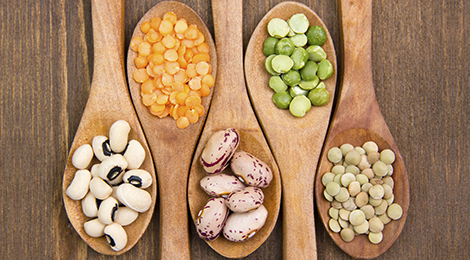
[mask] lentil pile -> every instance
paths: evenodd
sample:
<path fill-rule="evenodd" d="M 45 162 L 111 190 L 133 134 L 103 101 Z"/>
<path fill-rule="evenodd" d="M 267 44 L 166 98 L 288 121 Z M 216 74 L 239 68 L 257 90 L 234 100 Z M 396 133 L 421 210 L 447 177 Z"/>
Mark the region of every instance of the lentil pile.
<path fill-rule="evenodd" d="M 128 135 L 131 129 L 128 123 L 123 120 L 117 120 L 110 128 L 108 137 L 100 135 L 94 137 L 91 144 L 85 144 L 76 149 L 72 157 L 72 164 L 77 170 L 72 181 L 66 190 L 66 195 L 71 199 L 81 202 L 83 214 L 88 218 L 83 227 L 86 234 L 96 238 L 104 236 L 113 250 L 118 251 L 122 250 L 127 244 L 127 233 L 124 227 L 130 225 L 138 218 L 139 214 L 148 211 L 153 202 L 150 194 L 146 189 L 152 185 L 152 175 L 145 170 L 139 168 L 145 159 L 145 150 L 137 140 L 128 140 Z M 95 156 L 99 163 L 92 164 Z"/>
<path fill-rule="evenodd" d="M 329 227 L 333 232 L 339 233 L 344 242 L 351 242 L 357 235 L 366 234 L 371 243 L 376 244 L 382 242 L 384 226 L 390 222 L 401 218 L 403 211 L 400 205 L 394 202 L 394 196 L 393 191 L 394 185 L 392 164 L 395 160 L 395 153 L 389 149 L 384 149 L 380 152 L 377 144 L 372 141 L 367 141 L 359 148 L 347 143 L 330 149 L 327 154 L 328 160 L 334 164 L 331 170 L 322 176 L 322 183 L 325 188 L 323 193 L 326 200 L 332 203 L 328 212 L 330 217 Z"/>
<path fill-rule="evenodd" d="M 276 106 L 281 109 L 289 109 L 292 115 L 296 117 L 302 117 L 310 110 L 312 106 L 322 106 L 328 103 L 330 94 L 325 88 L 324 80 L 328 79 L 333 73 L 334 68 L 330 61 L 327 59 L 327 55 L 322 46 L 327 40 L 327 34 L 324 28 L 316 25 L 310 26 L 308 18 L 302 13 L 294 14 L 288 21 L 278 18 L 273 18 L 268 24 L 267 29 L 270 36 L 264 41 L 263 48 L 263 53 L 266 57 L 265 63 L 265 67 L 268 73 L 272 75 L 269 81 L 269 86 L 274 92 L 272 99 Z"/>
<path fill-rule="evenodd" d="M 209 45 L 205 41 L 204 34 L 198 30 L 196 25 L 188 24 L 186 20 L 179 18 L 172 12 L 166 12 L 161 19 L 157 17 L 143 23 L 140 29 L 144 33 L 143 37 L 136 36 L 131 40 L 130 48 L 139 54 L 134 60 L 136 68 L 133 74 L 133 78 L 137 83 L 141 83 L 141 89 L 142 103 L 149 108 L 150 113 L 160 118 L 170 116 L 175 119 L 178 128 L 183 129 L 196 122 L 204 114 L 205 110 L 201 99 L 209 95 L 215 80 L 211 74 L 212 69 Z"/>

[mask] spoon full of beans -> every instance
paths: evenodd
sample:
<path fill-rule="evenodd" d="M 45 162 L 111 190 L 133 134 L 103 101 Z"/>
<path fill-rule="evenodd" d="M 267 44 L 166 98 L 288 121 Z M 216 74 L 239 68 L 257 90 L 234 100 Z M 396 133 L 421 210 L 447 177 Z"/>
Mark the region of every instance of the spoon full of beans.
<path fill-rule="evenodd" d="M 157 192 L 157 187 L 154 166 L 147 143 L 146 139 L 134 110 L 127 87 L 123 66 L 124 54 L 124 2 L 119 0 L 107 0 L 105 1 L 92 1 L 93 34 L 94 52 L 94 66 L 93 75 L 89 97 L 78 128 L 71 146 L 63 178 L 63 200 L 68 217 L 74 228 L 84 241 L 92 248 L 99 253 L 109 255 L 119 255 L 128 251 L 137 243 L 144 233 L 152 218 Z M 131 225 L 124 227 L 127 234 L 127 243 L 120 251 L 114 251 L 104 236 L 97 238 L 89 236 L 85 231 L 84 224 L 89 218 L 82 212 L 82 199 L 73 200 L 65 193 L 74 178 L 77 169 L 72 162 L 72 158 L 77 149 L 83 145 L 90 145 L 95 136 L 107 136 L 113 123 L 119 120 L 127 122 L 130 128 L 128 140 L 137 140 L 142 146 L 145 158 L 140 168 L 147 171 L 152 178 L 151 185 L 147 189 L 151 202 L 149 208 L 145 213 L 141 213 Z M 98 160 L 94 159 L 89 165 L 98 164 Z"/>
<path fill-rule="evenodd" d="M 271 9 L 261 20 L 252 35 L 245 54 L 245 70 L 248 89 L 253 106 L 278 163 L 282 178 L 283 194 L 282 202 L 283 232 L 283 256 L 292 259 L 316 259 L 316 243 L 314 213 L 314 176 L 330 117 L 336 82 L 336 56 L 334 46 L 325 24 L 311 9 L 304 5 L 294 2 L 283 2 Z M 322 46 L 334 69 L 332 75 L 322 83 L 330 94 L 330 98 L 325 105 L 311 108 L 303 117 L 294 117 L 289 109 L 280 109 L 273 101 L 273 91 L 269 86 L 269 82 L 272 75 L 268 73 L 264 63 L 267 58 L 263 52 L 263 45 L 269 36 L 267 27 L 273 19 L 282 19 L 281 24 L 297 14 L 303 14 L 308 19 L 307 26 L 320 26 L 325 29 L 327 37 L 326 41 Z M 304 95 L 300 100 L 304 99 L 311 105 Z"/>
<path fill-rule="evenodd" d="M 188 200 L 192 218 L 195 224 L 198 218 L 198 214 L 210 197 L 200 186 L 200 181 L 208 175 L 202 167 L 200 159 L 205 146 L 211 136 L 218 131 L 231 128 L 236 130 L 239 134 L 239 141 L 238 150 L 251 154 L 265 163 L 271 168 L 273 177 L 268 187 L 263 189 L 264 201 L 263 205 L 267 211 L 267 218 L 264 226 L 260 229 L 250 238 L 242 242 L 233 242 L 226 239 L 222 234 L 216 239 L 206 243 L 222 256 L 230 258 L 241 258 L 247 256 L 264 243 L 271 233 L 276 223 L 280 207 L 281 189 L 281 182 L 278 167 L 256 118 L 250 103 L 245 85 L 243 69 L 243 1 L 220 0 L 212 1 L 212 8 L 214 24 L 215 38 L 217 44 L 218 68 L 218 73 L 211 107 L 192 162 L 188 186 Z"/>
<path fill-rule="evenodd" d="M 340 1 L 342 28 L 344 63 L 344 73 L 339 100 L 324 146 L 316 177 L 315 190 L 317 208 L 327 231 L 337 245 L 348 254 L 356 258 L 367 259 L 378 257 L 390 247 L 398 237 L 405 223 L 409 205 L 409 187 L 407 173 L 404 163 L 387 125 L 380 111 L 374 90 L 372 72 L 371 45 L 372 0 L 361 1 L 353 0 Z M 338 228 L 334 233 L 329 223 L 331 216 L 328 211 L 337 201 L 329 202 L 324 194 L 325 188 L 322 182 L 324 174 L 331 171 L 334 164 L 328 160 L 334 151 L 333 146 L 338 148 L 347 143 L 353 147 L 361 147 L 372 140 L 380 150 L 391 150 L 396 155 L 393 164 L 393 183 L 394 203 L 401 205 L 401 218 L 392 221 L 385 225 L 380 235 L 384 237 L 379 241 L 371 240 L 371 235 L 357 235 L 350 241 L 340 233 Z M 381 183 L 385 179 L 375 174 L 370 181 L 375 181 Z M 372 235 L 373 231 L 364 230 L 368 234 Z M 379 207 L 374 207 L 378 215 Z M 346 205 L 339 203 L 338 208 Z M 374 196 L 369 190 L 369 197 Z M 344 218 L 351 218 L 351 214 Z M 356 195 L 355 200 L 360 201 Z M 350 225 L 353 229 L 357 227 Z"/>
<path fill-rule="evenodd" d="M 133 33 L 128 53 L 127 69 L 130 91 L 136 110 L 149 143 L 159 180 L 160 204 L 160 258 L 190 259 L 190 252 L 187 201 L 187 183 L 192 156 L 210 104 L 213 92 L 212 88 L 217 72 L 217 58 L 216 49 L 210 33 L 204 22 L 194 10 L 181 2 L 163 1 L 151 8 L 139 21 Z"/>

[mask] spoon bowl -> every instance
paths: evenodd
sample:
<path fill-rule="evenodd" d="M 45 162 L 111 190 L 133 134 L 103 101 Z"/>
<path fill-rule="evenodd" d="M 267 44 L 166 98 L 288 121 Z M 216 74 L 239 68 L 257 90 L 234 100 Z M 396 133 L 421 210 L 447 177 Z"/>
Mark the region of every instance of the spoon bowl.
<path fill-rule="evenodd" d="M 242 22 L 243 16 L 243 1 L 220 0 L 212 1 L 215 34 L 219 63 L 218 73 L 211 107 L 193 159 L 188 186 L 188 200 L 192 218 L 195 224 L 198 213 L 205 205 L 209 197 L 199 186 L 200 179 L 207 175 L 200 164 L 199 158 L 205 145 L 212 134 L 219 130 L 230 128 L 236 128 L 240 135 L 240 143 L 238 149 L 250 153 L 270 166 L 273 173 L 273 179 L 268 187 L 262 190 L 265 195 L 264 204 L 268 212 L 268 217 L 264 226 L 251 238 L 243 242 L 231 242 L 225 239 L 222 234 L 215 240 L 207 243 L 213 249 L 221 255 L 228 258 L 241 258 L 247 256 L 261 246 L 271 233 L 276 223 L 280 207 L 281 189 L 281 182 L 278 168 L 276 162 L 266 141 L 251 106 L 246 89 L 243 70 Z M 231 174 L 230 166 L 226 168 L 225 173 Z"/>
<path fill-rule="evenodd" d="M 159 118 L 151 114 L 149 110 L 142 102 L 140 86 L 133 78 L 133 73 L 136 69 L 134 59 L 139 55 L 129 47 L 127 63 L 127 71 L 132 99 L 144 131 L 148 137 L 148 141 L 156 168 L 157 175 L 159 180 L 160 204 L 160 259 L 190 259 L 188 215 L 186 200 L 188 176 L 193 153 L 211 102 L 213 89 L 207 97 L 201 99 L 206 112 L 195 124 L 190 124 L 186 129 L 179 129 L 176 125 L 176 120 L 170 116 Z M 178 17 L 186 20 L 188 25 L 195 24 L 200 32 L 204 34 L 205 42 L 210 46 L 210 52 L 212 69 L 212 74 L 216 79 L 217 71 L 217 55 L 215 45 L 209 31 L 201 17 L 192 9 L 181 2 L 164 1 L 157 4 L 146 13 L 137 24 L 133 33 L 132 38 L 139 36 L 143 37 L 143 33 L 140 29 L 142 23 L 157 17 L 161 19 L 166 12 L 174 12 Z"/>
<path fill-rule="evenodd" d="M 328 126 L 336 87 L 336 55 L 332 40 L 327 28 L 318 15 L 305 5 L 294 2 L 282 2 L 271 9 L 261 20 L 254 31 L 248 44 L 245 56 L 245 71 L 248 90 L 254 108 L 263 130 L 277 160 L 282 178 L 283 198 L 283 255 L 289 259 L 316 259 L 316 248 L 313 193 L 315 172 Z M 310 21 L 310 26 L 315 25 L 323 26 L 327 33 L 327 41 L 322 47 L 327 54 L 327 59 L 333 64 L 334 72 L 330 78 L 324 81 L 327 90 L 330 94 L 330 99 L 326 105 L 319 107 L 314 107 L 301 118 L 296 118 L 287 110 L 279 109 L 272 101 L 273 90 L 269 87 L 268 82 L 271 75 L 266 71 L 264 63 L 266 58 L 263 53 L 263 43 L 268 36 L 267 25 L 272 18 L 280 18 L 286 20 L 296 13 L 304 13 Z"/>
<path fill-rule="evenodd" d="M 316 203 L 323 223 L 329 235 L 340 248 L 348 254 L 356 258 L 365 259 L 375 258 L 385 252 L 394 242 L 398 237 L 405 223 L 409 205 L 409 187 L 406 167 L 385 121 L 381 113 L 376 99 L 372 77 L 371 40 L 372 0 L 341 0 L 340 5 L 341 11 L 344 61 L 344 75 L 339 99 L 323 149 L 322 155 L 318 169 L 315 186 Z M 380 151 L 387 148 L 394 151 L 396 158 L 393 164 L 394 194 L 394 202 L 399 204 L 403 210 L 403 216 L 398 220 L 392 221 L 386 225 L 383 231 L 383 240 L 378 244 L 372 244 L 365 235 L 356 236 L 353 241 L 347 243 L 342 240 L 339 234 L 332 232 L 328 225 L 329 218 L 328 211 L 330 204 L 323 196 L 324 188 L 321 181 L 323 174 L 331 170 L 332 165 L 327 158 L 327 151 L 333 147 L 338 147 L 346 142 L 356 146 L 360 146 L 367 141 L 373 141 L 377 143 Z"/>
<path fill-rule="evenodd" d="M 74 228 L 84 241 L 98 253 L 109 255 L 120 255 L 131 249 L 139 240 L 145 231 L 152 218 L 157 192 L 157 187 L 154 166 L 147 143 L 131 102 L 126 83 L 123 64 L 124 56 L 124 2 L 117 0 L 107 0 L 105 1 L 92 1 L 93 32 L 94 44 L 94 70 L 89 97 L 70 150 L 63 178 L 63 201 L 68 217 Z M 116 120 L 127 120 L 131 128 L 128 140 L 137 139 L 144 148 L 146 156 L 141 168 L 152 174 L 152 185 L 146 189 L 150 194 L 153 202 L 149 210 L 144 213 L 140 213 L 138 217 L 131 225 L 124 227 L 128 237 L 127 245 L 120 251 L 113 251 L 104 237 L 94 238 L 89 236 L 85 233 L 83 225 L 89 218 L 83 214 L 81 202 L 70 199 L 65 192 L 72 180 L 77 169 L 72 165 L 71 158 L 76 149 L 84 144 L 91 144 L 93 137 L 97 135 L 109 136 L 109 128 Z M 99 162 L 95 157 L 90 165 Z"/>

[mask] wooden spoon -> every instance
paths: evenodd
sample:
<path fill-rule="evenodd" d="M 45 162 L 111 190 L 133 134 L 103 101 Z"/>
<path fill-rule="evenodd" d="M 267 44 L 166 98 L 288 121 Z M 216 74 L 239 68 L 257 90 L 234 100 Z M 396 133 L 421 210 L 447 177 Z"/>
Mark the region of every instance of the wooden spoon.
<path fill-rule="evenodd" d="M 346 0 L 341 2 L 342 29 L 344 60 L 344 76 L 339 101 L 325 144 L 318 170 L 315 193 L 318 210 L 326 229 L 337 245 L 348 254 L 356 258 L 368 259 L 378 257 L 391 246 L 400 234 L 406 219 L 409 205 L 409 187 L 407 173 L 403 160 L 381 113 L 376 98 L 373 84 L 371 52 L 371 38 L 372 0 Z M 375 141 L 378 145 L 380 150 L 387 148 L 392 149 L 396 155 L 396 159 L 393 164 L 394 172 L 392 176 L 395 182 L 394 193 L 395 197 L 394 202 L 399 204 L 403 209 L 403 216 L 397 221 L 393 221 L 386 225 L 383 234 L 383 241 L 376 245 L 370 243 L 365 235 L 356 236 L 352 242 L 345 243 L 338 233 L 333 233 L 328 226 L 329 217 L 327 212 L 331 205 L 323 196 L 324 188 L 321 181 L 322 175 L 330 170 L 333 165 L 327 160 L 327 151 L 333 147 L 338 147 L 344 143 L 349 143 L 355 146 L 361 146 L 365 142 L 370 140 Z"/>
<path fill-rule="evenodd" d="M 264 40 L 269 36 L 267 32 L 267 24 L 273 18 L 281 18 L 286 20 L 296 13 L 304 13 L 308 18 L 311 25 L 320 25 L 328 31 L 321 19 L 310 9 L 305 5 L 293 2 L 283 2 L 271 9 L 261 20 L 253 33 L 247 48 L 245 59 L 245 70 L 248 89 L 254 108 L 278 163 L 282 177 L 283 189 L 283 254 L 285 259 L 316 259 L 316 247 L 313 193 L 315 171 L 328 125 L 335 92 L 336 78 L 336 56 L 333 43 L 329 34 L 327 41 L 323 46 L 327 54 L 327 59 L 333 64 L 335 73 L 324 82 L 330 95 L 330 99 L 326 106 L 314 107 L 302 118 L 296 118 L 287 110 L 280 110 L 272 101 L 273 92 L 269 87 L 268 82 L 270 75 L 266 70 L 264 65 L 265 57 L 262 52 Z"/>
<path fill-rule="evenodd" d="M 206 116 L 207 112 L 195 123 L 182 130 L 177 128 L 175 120 L 170 116 L 161 119 L 152 115 L 147 107 L 142 104 L 140 84 L 133 80 L 133 74 L 136 69 L 134 61 L 138 54 L 129 47 L 127 65 L 127 70 L 131 95 L 138 115 L 145 133 L 146 133 L 155 164 L 159 181 L 160 203 L 160 259 L 190 259 L 189 233 L 187 203 L 187 183 L 190 166 L 194 150 Z M 170 1 L 163 1 L 154 6 L 141 18 L 134 31 L 132 38 L 143 35 L 140 27 L 142 23 L 156 17 L 162 18 L 166 12 L 174 12 L 178 18 L 183 18 L 190 24 L 195 24 L 205 37 L 205 41 L 210 47 L 211 64 L 213 68 L 212 75 L 217 75 L 217 58 L 215 46 L 210 33 L 203 21 L 196 12 L 183 3 Z M 202 104 L 208 112 L 213 92 L 209 96 L 202 98 Z"/>
<path fill-rule="evenodd" d="M 141 213 L 134 223 L 125 227 L 128 238 L 127 246 L 119 252 L 112 250 L 104 237 L 98 238 L 92 238 L 84 232 L 83 223 L 89 219 L 83 213 L 80 201 L 71 200 L 65 193 L 74 176 L 76 170 L 71 162 L 72 155 L 77 148 L 84 144 L 91 144 L 93 137 L 97 135 L 103 135 L 108 136 L 110 126 L 117 120 L 126 120 L 131 126 L 129 140 L 136 139 L 142 144 L 146 152 L 146 157 L 141 167 L 151 173 L 153 181 L 152 185 L 146 190 L 151 194 L 152 202 L 156 201 L 157 188 L 154 166 L 146 140 L 136 115 L 128 91 L 124 71 L 124 2 L 119 0 L 93 1 L 92 6 L 94 53 L 94 69 L 89 98 L 84 111 L 73 142 L 70 151 L 63 179 L 63 198 L 68 218 L 77 232 L 88 245 L 99 253 L 110 255 L 120 255 L 131 249 L 138 241 L 145 231 L 152 217 L 154 209 L 154 202 L 146 213 Z M 94 159 L 92 163 L 98 163 L 98 159 Z"/>
<path fill-rule="evenodd" d="M 268 187 L 263 189 L 265 196 L 264 205 L 268 211 L 268 218 L 263 228 L 254 236 L 246 241 L 237 243 L 226 240 L 222 234 L 215 240 L 208 243 L 213 249 L 223 256 L 230 258 L 242 258 L 253 252 L 268 238 L 274 227 L 279 213 L 281 193 L 281 187 L 279 171 L 276 163 L 255 116 L 250 104 L 245 85 L 243 69 L 243 39 L 242 34 L 243 8 L 241 0 L 212 1 L 212 8 L 219 63 L 218 73 L 214 91 L 215 91 L 208 117 L 193 159 L 188 188 L 188 198 L 192 219 L 196 220 L 198 212 L 204 207 L 209 197 L 199 186 L 200 179 L 207 175 L 204 171 L 199 161 L 201 153 L 209 137 L 216 131 L 228 128 L 236 128 L 240 134 L 240 143 L 238 149 L 249 153 L 268 164 L 273 172 L 274 178 Z M 231 170 L 226 168 L 225 173 L 231 174 Z"/>

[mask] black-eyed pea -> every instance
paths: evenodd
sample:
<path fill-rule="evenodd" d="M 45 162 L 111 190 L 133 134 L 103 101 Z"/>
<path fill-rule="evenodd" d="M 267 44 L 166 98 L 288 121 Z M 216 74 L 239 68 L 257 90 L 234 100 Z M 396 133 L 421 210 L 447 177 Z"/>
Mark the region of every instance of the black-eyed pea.
<path fill-rule="evenodd" d="M 218 131 L 211 135 L 204 148 L 201 154 L 200 161 L 202 165 L 205 172 L 209 174 L 213 174 L 218 173 L 225 169 L 228 165 L 239 144 L 240 139 L 239 134 L 237 130 L 233 128 L 229 128 L 227 129 Z"/>
<path fill-rule="evenodd" d="M 130 140 L 124 153 L 123 156 L 126 160 L 128 163 L 128 169 L 138 169 L 142 164 L 145 159 L 145 151 L 143 147 L 139 141 L 135 140 Z"/>
<path fill-rule="evenodd" d="M 368 204 L 369 200 L 369 196 L 367 192 L 361 191 L 356 196 L 355 202 L 358 207 L 360 208 Z"/>
<path fill-rule="evenodd" d="M 212 241 L 219 237 L 219 235 L 226 221 L 229 211 L 225 203 L 223 198 L 210 198 L 207 202 L 203 209 L 199 213 L 196 220 L 196 227 L 199 237 L 208 241 Z"/>
<path fill-rule="evenodd" d="M 110 146 L 109 140 L 106 136 L 100 135 L 98 135 L 93 138 L 92 142 L 92 146 L 94 154 L 97 158 L 99 161 L 103 161 L 111 156 L 113 153 Z"/>
<path fill-rule="evenodd" d="M 254 236 L 264 225 L 267 219 L 268 213 L 265 207 L 262 204 L 258 209 L 254 210 L 244 213 L 234 213 L 230 214 L 225 223 L 225 225 L 223 228 L 223 234 L 226 239 L 233 242 L 240 242 L 245 241 Z"/>
<path fill-rule="evenodd" d="M 104 230 L 104 233 L 106 237 L 106 239 L 109 244 L 114 251 L 119 251 L 123 249 L 126 246 L 127 242 L 127 234 L 123 227 L 119 224 L 117 223 L 113 223 L 111 224 L 106 226 Z"/>
<path fill-rule="evenodd" d="M 225 174 L 219 173 L 221 174 L 217 174 L 206 176 L 201 179 L 199 183 L 201 188 L 210 196 L 226 198 L 231 193 L 238 190 L 245 188 L 245 185 L 236 177 L 232 175 Z"/>
<path fill-rule="evenodd" d="M 66 190 L 66 194 L 70 199 L 75 200 L 80 200 L 85 197 L 89 189 L 89 185 L 91 178 L 91 173 L 87 170 L 79 170 L 75 173 L 74 177 L 72 181 Z"/>
<path fill-rule="evenodd" d="M 101 178 L 109 183 L 109 184 L 114 185 L 121 183 L 122 181 L 123 174 L 128 165 L 127 162 L 123 156 L 119 154 L 115 154 L 101 162 L 98 171 Z"/>
<path fill-rule="evenodd" d="M 375 216 L 370 219 L 369 220 L 369 231 L 375 233 L 382 232 L 384 228 L 384 224 L 380 218 L 376 216 Z"/>
<path fill-rule="evenodd" d="M 117 188 L 116 193 L 118 200 L 128 207 L 140 213 L 146 212 L 150 208 L 152 201 L 150 194 L 145 190 L 138 188 L 133 185 L 129 183 L 123 183 Z"/>
<path fill-rule="evenodd" d="M 72 165 L 76 168 L 80 170 L 87 169 L 90 163 L 93 158 L 93 151 L 92 147 L 88 144 L 83 144 L 85 145 L 82 145 L 76 149 L 72 156 Z"/>
<path fill-rule="evenodd" d="M 124 151 L 126 149 L 128 142 L 128 136 L 131 129 L 129 123 L 124 120 L 118 120 L 112 124 L 109 130 L 109 143 L 112 151 L 116 153 L 120 153 Z"/>
<path fill-rule="evenodd" d="M 109 197 L 113 190 L 111 186 L 107 184 L 104 180 L 99 177 L 94 177 L 90 182 L 89 188 L 94 197 L 100 200 L 104 200 Z"/>
<path fill-rule="evenodd" d="M 95 177 L 99 177 L 99 169 L 98 171 L 100 164 L 94 164 L 90 169 L 90 171 L 92 178 Z"/>
<path fill-rule="evenodd" d="M 134 169 L 125 172 L 122 179 L 124 183 L 129 183 L 133 185 L 138 188 L 145 189 L 149 187 L 152 183 L 153 182 L 151 174 L 147 171 L 142 169 Z"/>
<path fill-rule="evenodd" d="M 273 175 L 272 171 L 268 165 L 264 162 L 252 155 L 243 151 L 236 151 L 233 156 L 231 161 L 230 166 L 234 174 L 244 183 L 250 186 L 255 186 L 260 188 L 264 188 L 268 186 L 273 179 Z"/>
<path fill-rule="evenodd" d="M 115 219 L 114 221 L 122 226 L 126 226 L 132 224 L 137 218 L 139 214 L 139 213 L 127 207 L 119 207 L 115 215 Z"/>
<path fill-rule="evenodd" d="M 354 232 L 351 228 L 347 227 L 349 228 L 343 228 L 340 233 L 340 235 L 343 241 L 345 242 L 349 242 L 353 241 L 355 237 L 355 233 Z"/>
<path fill-rule="evenodd" d="M 91 237 L 95 237 L 95 238 L 104 236 L 104 230 L 106 226 L 106 225 L 102 223 L 97 219 L 99 218 L 95 218 L 89 220 L 84 223 L 84 229 L 85 233 Z"/>
<path fill-rule="evenodd" d="M 257 209 L 263 204 L 264 200 L 264 194 L 260 188 L 256 187 L 246 187 L 246 188 L 232 192 L 225 200 L 225 203 L 230 210 L 236 213 L 241 213 L 246 212 Z"/>
<path fill-rule="evenodd" d="M 86 217 L 92 218 L 97 217 L 98 211 L 98 206 L 97 201 L 94 195 L 90 192 L 87 193 L 87 194 L 81 201 L 82 210 Z"/>
<path fill-rule="evenodd" d="M 108 225 L 114 222 L 115 216 L 116 213 L 119 207 L 118 204 L 117 200 L 111 197 L 108 197 L 108 198 L 102 201 L 99 207 L 98 212 L 98 220 L 102 223 L 106 225 Z"/>

